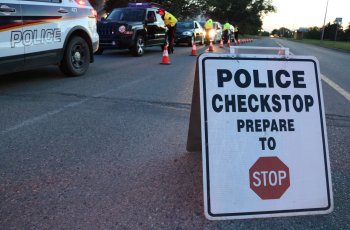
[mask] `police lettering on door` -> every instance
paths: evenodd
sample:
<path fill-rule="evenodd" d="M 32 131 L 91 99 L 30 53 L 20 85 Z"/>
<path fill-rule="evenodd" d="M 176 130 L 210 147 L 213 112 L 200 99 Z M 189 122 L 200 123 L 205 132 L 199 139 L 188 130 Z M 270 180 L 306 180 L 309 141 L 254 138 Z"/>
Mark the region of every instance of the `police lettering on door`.
<path fill-rule="evenodd" d="M 52 29 L 31 30 L 19 31 L 11 31 L 11 48 L 14 48 L 18 46 L 28 46 L 44 44 L 59 42 L 61 42 L 61 30 L 58 28 L 54 28 Z"/>

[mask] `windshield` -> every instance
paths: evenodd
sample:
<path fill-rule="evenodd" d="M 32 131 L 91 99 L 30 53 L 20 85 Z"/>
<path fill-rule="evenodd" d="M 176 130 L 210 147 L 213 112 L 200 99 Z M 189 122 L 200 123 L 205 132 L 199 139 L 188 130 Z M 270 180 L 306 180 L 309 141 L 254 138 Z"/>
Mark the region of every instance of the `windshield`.
<path fill-rule="evenodd" d="M 178 27 L 176 28 L 189 29 L 193 29 L 193 22 L 178 22 L 176 26 Z"/>
<path fill-rule="evenodd" d="M 117 9 L 113 10 L 109 16 L 108 15 L 107 20 L 120 21 L 129 21 L 133 22 L 142 21 L 145 19 L 145 9 L 135 9 L 125 8 L 123 9 Z"/>

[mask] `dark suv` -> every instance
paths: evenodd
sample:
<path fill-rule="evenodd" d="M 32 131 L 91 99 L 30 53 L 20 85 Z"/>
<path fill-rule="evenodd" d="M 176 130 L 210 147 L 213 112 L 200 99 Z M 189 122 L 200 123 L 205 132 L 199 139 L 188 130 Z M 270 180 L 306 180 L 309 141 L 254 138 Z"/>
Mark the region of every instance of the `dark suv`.
<path fill-rule="evenodd" d="M 101 54 L 104 49 L 128 49 L 136 56 L 142 56 L 144 53 L 144 47 L 150 46 L 161 45 L 165 44 L 166 32 L 166 28 L 164 22 L 159 14 L 156 13 L 158 8 L 146 3 L 129 3 L 129 6 L 124 8 L 116 8 L 110 13 L 106 19 L 102 19 L 97 25 L 98 33 L 100 37 L 99 49 L 95 54 Z"/>

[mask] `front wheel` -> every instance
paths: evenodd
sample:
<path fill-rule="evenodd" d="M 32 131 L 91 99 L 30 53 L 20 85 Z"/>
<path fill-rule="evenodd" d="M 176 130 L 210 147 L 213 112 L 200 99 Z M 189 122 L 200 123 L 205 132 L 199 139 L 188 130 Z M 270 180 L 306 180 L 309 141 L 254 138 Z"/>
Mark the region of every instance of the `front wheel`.
<path fill-rule="evenodd" d="M 195 38 L 193 35 L 190 39 L 190 40 L 188 44 L 189 48 L 190 47 L 194 46 L 192 45 L 195 44 Z"/>
<path fill-rule="evenodd" d="M 137 57 L 143 56 L 144 52 L 144 40 L 142 36 L 137 36 L 135 43 L 135 44 L 132 49 L 132 54 L 133 52 L 134 56 L 138 56 Z"/>
<path fill-rule="evenodd" d="M 203 37 L 202 35 L 200 43 L 198 44 L 203 45 L 205 42 L 204 35 Z"/>
<path fill-rule="evenodd" d="M 60 68 L 62 72 L 69 76 L 79 76 L 85 74 L 85 73 L 88 69 L 90 62 L 90 53 L 88 45 L 86 41 L 81 37 L 75 36 L 71 38 L 66 47 L 63 58 L 61 62 Z"/>

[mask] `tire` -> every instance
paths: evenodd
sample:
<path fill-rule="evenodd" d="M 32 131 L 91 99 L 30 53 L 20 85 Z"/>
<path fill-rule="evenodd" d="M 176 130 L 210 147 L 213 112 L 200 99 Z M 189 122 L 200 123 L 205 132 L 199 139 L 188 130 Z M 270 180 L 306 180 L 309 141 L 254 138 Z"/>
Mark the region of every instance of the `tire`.
<path fill-rule="evenodd" d="M 85 73 L 88 69 L 90 62 L 90 52 L 89 47 L 86 41 L 81 37 L 77 36 L 73 36 L 69 41 L 64 52 L 64 54 L 63 58 L 61 62 L 60 68 L 63 73 L 69 76 L 79 76 L 85 74 Z"/>
<path fill-rule="evenodd" d="M 204 35 L 203 37 L 202 35 L 200 43 L 198 44 L 203 45 L 205 42 Z"/>
<path fill-rule="evenodd" d="M 216 35 L 215 35 L 212 42 L 214 44 L 216 44 Z"/>
<path fill-rule="evenodd" d="M 139 57 L 143 56 L 144 52 L 144 41 L 143 37 L 139 35 L 136 39 L 135 42 L 134 47 L 133 45 L 132 51 L 133 55 Z"/>
<path fill-rule="evenodd" d="M 104 51 L 105 50 L 101 47 L 97 48 L 99 49 L 93 54 L 97 55 L 101 55 Z"/>
<path fill-rule="evenodd" d="M 192 47 L 195 42 L 195 37 L 193 36 L 192 35 L 191 39 L 188 44 L 189 47 Z"/>

